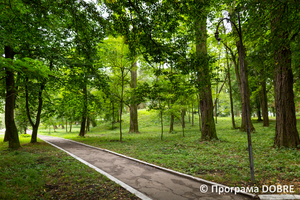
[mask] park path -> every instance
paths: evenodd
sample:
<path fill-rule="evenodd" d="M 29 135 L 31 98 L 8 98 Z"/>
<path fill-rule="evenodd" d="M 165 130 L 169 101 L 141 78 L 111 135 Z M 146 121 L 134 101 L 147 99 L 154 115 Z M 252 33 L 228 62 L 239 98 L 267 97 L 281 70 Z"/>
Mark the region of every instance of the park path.
<path fill-rule="evenodd" d="M 100 169 L 124 183 L 130 186 L 145 195 L 144 199 L 167 200 L 193 200 L 197 199 L 206 200 L 231 200 L 229 199 L 238 200 L 242 200 L 253 199 L 249 196 L 240 194 L 228 193 L 219 194 L 215 192 L 211 192 L 211 185 L 207 182 L 203 182 L 171 172 L 140 162 L 103 150 L 85 145 L 84 144 L 65 139 L 39 135 L 39 138 L 74 155 L 96 167 Z M 208 185 L 208 190 L 205 194 L 200 192 L 200 186 L 204 184 Z"/>

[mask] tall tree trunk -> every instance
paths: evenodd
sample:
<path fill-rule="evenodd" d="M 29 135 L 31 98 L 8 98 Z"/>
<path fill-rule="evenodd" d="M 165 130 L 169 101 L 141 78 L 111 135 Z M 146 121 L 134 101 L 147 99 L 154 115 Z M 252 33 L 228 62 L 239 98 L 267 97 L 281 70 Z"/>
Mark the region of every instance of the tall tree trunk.
<path fill-rule="evenodd" d="M 19 137 L 18 136 L 18 132 L 15 124 L 14 117 L 15 96 L 15 88 L 14 73 L 11 69 L 7 68 L 5 68 L 6 78 L 5 76 L 6 82 L 6 89 L 5 110 L 5 124 L 6 128 L 4 141 L 8 141 L 9 143 L 9 148 L 11 148 L 16 149 L 20 147 Z M 13 49 L 9 46 L 5 46 L 5 58 L 10 59 L 13 61 L 14 55 Z"/>
<path fill-rule="evenodd" d="M 68 122 L 66 117 L 66 127 L 65 125 L 66 129 L 66 132 L 68 132 L 67 126 Z"/>
<path fill-rule="evenodd" d="M 242 66 L 242 62 L 244 63 L 244 67 L 246 75 L 245 80 L 241 82 L 240 92 L 241 96 L 242 112 L 242 120 L 240 130 L 244 132 L 247 132 L 247 120 L 250 124 L 249 123 L 250 128 L 250 132 L 256 131 L 251 121 L 251 117 L 250 98 L 250 91 L 248 81 L 248 74 L 247 65 L 245 62 L 245 49 L 242 50 L 243 47 L 240 46 L 240 41 L 237 41 L 236 44 L 238 51 L 239 55 L 240 69 L 240 77 L 242 77 L 242 73 L 243 73 L 241 68 Z M 244 95 L 244 92 L 248 93 L 246 94 L 248 95 Z M 247 112 L 249 112 L 247 116 L 246 115 Z M 246 88 L 246 92 L 245 90 Z"/>
<path fill-rule="evenodd" d="M 185 118 L 186 110 L 184 109 L 182 109 L 181 116 L 182 125 L 183 137 L 185 137 L 184 133 L 185 125 Z"/>
<path fill-rule="evenodd" d="M 169 133 L 173 132 L 174 130 L 174 115 L 175 114 L 171 113 L 170 118 L 170 126 Z"/>
<path fill-rule="evenodd" d="M 259 100 L 260 99 L 256 99 L 256 103 L 257 105 L 256 106 L 257 110 L 257 114 L 258 120 L 256 121 L 261 122 L 262 121 L 261 117 L 261 113 L 260 109 L 261 111 L 261 106 Z M 257 96 L 256 98 L 258 98 Z"/>
<path fill-rule="evenodd" d="M 112 107 L 112 131 L 114 129 L 115 117 L 115 111 L 114 113 L 115 109 L 114 107 L 114 103 L 115 102 L 111 101 Z"/>
<path fill-rule="evenodd" d="M 69 132 L 71 133 L 72 129 L 72 121 L 70 119 L 69 125 L 70 123 L 69 127 L 70 126 Z"/>
<path fill-rule="evenodd" d="M 229 89 L 230 101 L 231 110 L 232 126 L 234 130 L 236 128 L 235 124 L 234 113 L 233 104 L 232 91 L 231 82 L 230 67 L 228 60 L 228 52 L 226 48 L 226 52 L 227 68 L 227 72 Z"/>
<path fill-rule="evenodd" d="M 174 123 L 175 117 L 173 113 L 174 112 L 171 112 L 170 119 L 170 126 L 169 133 L 172 133 L 174 130 Z M 168 108 L 172 108 L 173 103 L 174 105 L 174 101 L 172 98 L 170 102 L 171 102 L 171 107 Z"/>
<path fill-rule="evenodd" d="M 287 3 L 281 3 L 274 9 L 271 22 L 272 32 L 274 34 L 272 44 L 275 45 L 275 55 L 274 59 L 275 65 L 275 96 L 276 118 L 276 124 L 274 144 L 276 146 L 281 147 L 281 146 L 293 148 L 297 147 L 300 143 L 299 134 L 296 126 L 297 120 L 296 122 L 295 108 L 293 86 L 293 75 L 291 62 L 292 56 L 290 44 L 290 38 L 291 33 L 289 31 L 286 27 L 287 20 L 289 16 L 290 12 L 289 7 Z"/>
<path fill-rule="evenodd" d="M 256 107 L 257 121 L 260 122 L 262 121 L 261 117 L 260 106 L 259 96 L 256 96 L 255 100 L 256 102 Z"/>
<path fill-rule="evenodd" d="M 244 62 L 245 55 L 244 51 L 245 50 L 241 51 L 240 47 L 240 43 L 238 40 L 236 43 L 236 46 L 238 50 L 239 58 L 239 62 L 240 64 L 237 63 L 236 58 L 231 48 L 228 47 L 226 43 L 224 44 L 225 46 L 230 52 L 235 68 L 235 73 L 237 80 L 241 97 L 242 113 L 242 117 L 241 126 L 240 130 L 245 132 L 247 131 L 246 126 L 246 120 L 247 122 L 246 113 L 246 109 L 249 109 L 250 112 L 250 103 L 247 107 L 245 103 L 246 101 L 250 102 L 250 96 L 248 80 L 248 76 L 246 63 L 243 63 L 246 65 L 244 65 L 246 72 L 246 81 L 245 81 L 247 93 L 247 99 L 245 99 L 243 92 L 244 88 L 245 88 L 241 80 L 241 63 Z M 250 119 L 250 129 L 251 132 L 255 131 L 255 129 L 251 121 L 251 115 L 249 115 Z M 238 109 L 237 112 L 237 116 L 239 116 L 240 115 Z M 240 53 L 243 52 L 243 55 Z M 234 26 L 232 23 L 232 27 Z M 236 30 L 234 29 L 233 29 L 234 31 Z"/>
<path fill-rule="evenodd" d="M 206 23 L 206 16 L 201 15 L 196 18 L 196 48 L 197 58 L 201 66 L 198 66 L 197 78 L 199 90 L 200 105 L 202 124 L 201 136 L 201 140 L 205 140 L 218 139 L 217 136 L 213 115 L 213 104 L 212 100 L 211 87 L 210 72 L 209 65 L 207 59 L 207 46 Z M 202 0 L 199 0 L 195 3 L 203 4 Z"/>
<path fill-rule="evenodd" d="M 82 116 L 80 129 L 79 136 L 84 137 L 86 132 L 85 133 L 86 129 L 85 131 L 86 123 L 86 116 L 83 114 Z"/>
<path fill-rule="evenodd" d="M 202 123 L 201 120 L 202 122 L 201 117 L 200 104 L 200 100 L 199 95 L 197 95 L 198 105 L 198 111 L 199 125 L 199 130 L 201 133 L 202 127 Z"/>
<path fill-rule="evenodd" d="M 90 117 L 87 117 L 87 132 L 90 131 Z"/>
<path fill-rule="evenodd" d="M 121 95 L 120 108 L 119 117 L 120 123 L 119 121 L 120 125 L 120 129 L 119 127 L 120 133 L 120 142 L 122 142 L 122 119 L 123 103 L 124 87 L 124 70 L 126 69 L 122 68 L 121 69 L 121 88 L 122 86 L 121 91 Z"/>
<path fill-rule="evenodd" d="M 192 101 L 192 126 L 194 126 L 194 105 Z"/>
<path fill-rule="evenodd" d="M 293 86 L 293 76 L 291 64 L 291 51 L 289 46 L 285 45 L 276 51 L 275 56 L 275 95 L 276 117 L 276 125 L 274 145 L 280 147 L 282 146 L 287 147 L 296 147 L 300 145 L 299 134 L 296 127 L 296 123 L 295 108 Z M 288 40 L 288 34 L 285 34 L 286 39 Z"/>
<path fill-rule="evenodd" d="M 268 102 L 266 88 L 266 81 L 264 78 L 263 81 L 261 83 L 261 89 L 259 97 L 260 95 L 260 101 L 262 110 L 263 122 L 263 126 L 268 127 L 269 125 L 268 108 Z"/>
<path fill-rule="evenodd" d="M 84 100 L 83 110 L 81 124 L 79 135 L 79 136 L 84 137 L 86 132 L 85 131 L 87 130 L 85 130 L 87 114 L 87 85 L 85 84 L 83 88 L 83 92 Z"/>
<path fill-rule="evenodd" d="M 217 114 L 218 110 L 217 112 L 218 106 L 218 82 L 217 80 L 216 92 L 216 96 L 215 103 L 214 108 L 215 106 L 215 122 L 217 125 Z"/>
<path fill-rule="evenodd" d="M 131 103 L 130 108 L 130 124 L 129 133 L 138 133 L 138 107 L 137 103 Z M 135 62 L 132 64 L 131 71 L 131 80 L 130 87 L 133 89 L 137 87 L 137 62 Z M 135 98 L 134 94 L 132 97 L 133 101 Z"/>
<path fill-rule="evenodd" d="M 160 113 L 161 123 L 161 140 L 163 140 L 163 112 L 161 109 Z"/>
<path fill-rule="evenodd" d="M 38 98 L 39 106 L 38 104 L 38 109 L 37 113 L 36 120 L 35 124 L 31 124 L 33 125 L 32 127 L 33 129 L 31 139 L 31 143 L 36 143 L 37 141 L 37 134 L 40 122 L 41 113 L 42 109 L 43 102 L 42 95 L 45 85 L 45 82 L 44 82 L 42 83 L 41 84 Z M 27 111 L 28 113 L 28 117 L 30 117 L 29 113 L 29 108 L 27 109 L 28 111 Z"/>

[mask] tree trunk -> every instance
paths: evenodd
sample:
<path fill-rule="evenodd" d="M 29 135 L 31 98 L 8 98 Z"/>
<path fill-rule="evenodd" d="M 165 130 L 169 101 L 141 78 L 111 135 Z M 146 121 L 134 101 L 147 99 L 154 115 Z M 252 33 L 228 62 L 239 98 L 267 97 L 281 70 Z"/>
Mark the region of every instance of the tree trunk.
<path fill-rule="evenodd" d="M 250 93 L 248 81 L 248 73 L 247 66 L 245 62 L 245 49 L 242 50 L 243 47 L 240 46 L 240 41 L 237 41 L 236 44 L 238 51 L 239 55 L 240 69 L 240 77 L 243 77 L 242 72 L 243 74 L 241 67 L 242 69 L 242 64 L 240 63 L 244 63 L 245 75 L 245 80 L 243 81 L 241 80 L 240 92 L 241 96 L 242 112 L 242 120 L 240 130 L 244 132 L 247 132 L 247 120 L 250 124 L 249 123 L 250 128 L 250 132 L 254 132 L 256 130 L 255 129 L 251 121 L 250 97 Z M 243 95 L 245 91 L 247 95 Z M 248 112 L 248 115 L 245 114 Z"/>
<path fill-rule="evenodd" d="M 169 133 L 172 133 L 174 130 L 174 115 L 175 114 L 171 113 L 170 120 L 170 126 Z"/>
<path fill-rule="evenodd" d="M 138 107 L 137 103 L 131 103 L 130 108 L 130 124 L 129 133 L 138 133 Z M 133 89 L 137 87 L 137 62 L 135 62 L 132 64 L 131 71 L 131 80 L 130 87 Z M 133 101 L 135 98 L 134 94 L 132 97 Z"/>
<path fill-rule="evenodd" d="M 115 110 L 114 106 L 114 102 L 112 101 L 111 100 L 112 108 L 112 131 L 114 128 L 115 118 L 115 114 L 114 110 Z"/>
<path fill-rule="evenodd" d="M 119 121 L 120 125 L 120 129 L 119 127 L 120 133 L 120 142 L 122 142 L 122 119 L 123 103 L 124 87 L 124 70 L 126 69 L 122 68 L 121 69 L 121 88 L 122 86 L 121 91 L 121 95 L 120 108 L 119 117 L 120 123 Z"/>
<path fill-rule="evenodd" d="M 32 130 L 33 128 L 31 138 L 31 143 L 36 143 L 37 142 L 37 138 L 38 126 L 34 125 L 36 126 L 32 126 Z"/>
<path fill-rule="evenodd" d="M 192 126 L 194 126 L 194 105 L 192 101 Z"/>
<path fill-rule="evenodd" d="M 234 113 L 233 104 L 232 92 L 231 81 L 230 70 L 230 66 L 228 60 L 228 52 L 226 48 L 226 55 L 227 59 L 226 57 L 227 63 L 227 72 L 229 89 L 230 101 L 231 110 L 232 126 L 234 130 L 236 128 L 235 125 Z"/>
<path fill-rule="evenodd" d="M 262 121 L 261 116 L 261 111 L 260 113 L 261 106 L 260 105 L 259 98 L 258 100 L 256 96 L 256 102 L 257 106 L 256 104 L 257 112 L 257 114 L 258 120 L 256 121 L 261 122 Z"/>
<path fill-rule="evenodd" d="M 263 122 L 263 126 L 268 127 L 269 125 L 268 108 L 268 102 L 266 88 L 266 80 L 264 79 L 261 83 L 261 88 L 262 86 L 260 93 L 260 101 L 262 110 Z"/>
<path fill-rule="evenodd" d="M 20 147 L 19 137 L 18 136 L 18 132 L 15 124 L 14 117 L 15 96 L 15 88 L 14 73 L 11 69 L 5 68 L 6 78 L 6 89 L 5 110 L 5 124 L 6 128 L 4 140 L 9 142 L 9 148 L 16 149 Z M 8 46 L 5 46 L 5 58 L 13 60 L 14 56 L 14 54 L 13 49 Z"/>
<path fill-rule="evenodd" d="M 163 112 L 161 109 L 160 113 L 161 123 L 161 140 L 163 140 Z"/>
<path fill-rule="evenodd" d="M 33 143 L 37 142 L 37 134 L 40 122 L 42 107 L 43 103 L 42 94 L 43 91 L 45 86 L 45 82 L 41 83 L 38 99 L 39 105 L 38 104 L 38 109 L 36 119 L 36 121 L 33 127 L 32 126 L 33 130 L 36 129 L 36 132 L 32 131 L 31 143 Z"/>
<path fill-rule="evenodd" d="M 87 131 L 86 132 L 90 131 L 90 117 L 87 117 Z"/>
<path fill-rule="evenodd" d="M 86 83 L 83 88 L 84 103 L 83 108 L 82 118 L 81 122 L 81 126 L 79 134 L 79 136 L 84 137 L 86 132 L 85 131 L 87 130 L 85 130 L 87 114 L 87 88 Z"/>
<path fill-rule="evenodd" d="M 66 129 L 66 132 L 68 132 L 67 127 L 68 122 L 66 118 L 66 127 L 65 125 Z"/>
<path fill-rule="evenodd" d="M 218 113 L 217 115 L 218 109 L 218 93 L 219 95 L 218 90 L 218 81 L 217 79 L 216 88 L 216 96 L 214 108 L 215 108 L 214 113 L 215 111 L 215 122 L 217 125 L 217 119 L 218 115 L 217 117 Z M 219 63 L 220 61 L 220 53 L 219 55 Z M 220 63 L 219 64 L 220 66 Z"/>
<path fill-rule="evenodd" d="M 54 133 L 55 131 L 57 128 L 57 127 L 54 123 L 53 125 Z"/>
<path fill-rule="evenodd" d="M 79 136 L 84 137 L 86 132 L 85 133 L 86 129 L 85 131 L 86 121 L 86 117 L 84 114 L 82 115 L 81 126 Z"/>
<path fill-rule="evenodd" d="M 207 46 L 206 23 L 206 17 L 201 16 L 196 19 L 196 50 L 198 62 L 199 67 L 198 65 L 197 79 L 199 91 L 200 105 L 202 124 L 201 136 L 201 140 L 205 140 L 218 139 L 217 136 L 213 115 L 213 106 L 211 90 L 211 84 L 209 66 L 207 59 Z M 197 3 L 204 3 L 200 0 L 198 0 Z M 200 65 L 201 62 L 201 67 Z"/>
<path fill-rule="evenodd" d="M 69 122 L 70 126 L 69 124 L 70 128 L 69 131 L 71 134 L 72 126 L 72 121 Z"/>
<path fill-rule="evenodd" d="M 182 109 L 181 116 L 182 125 L 183 137 L 185 137 L 184 133 L 185 125 L 185 118 L 186 110 L 184 109 Z"/>
<path fill-rule="evenodd" d="M 279 147 L 283 146 L 293 148 L 291 147 L 296 147 L 300 144 L 299 135 L 296 126 L 295 105 L 294 101 L 293 82 L 293 76 L 291 62 L 291 52 L 290 47 L 286 45 L 282 45 L 279 50 L 275 53 L 275 95 L 276 117 L 276 125 L 274 145 Z M 285 34 L 286 39 L 288 40 L 288 34 Z"/>
<path fill-rule="evenodd" d="M 199 95 L 197 95 L 197 99 L 199 103 L 198 104 L 198 111 L 199 125 L 199 129 L 200 133 L 202 129 L 202 125 L 201 120 L 202 122 L 201 117 L 200 104 L 200 100 Z"/>

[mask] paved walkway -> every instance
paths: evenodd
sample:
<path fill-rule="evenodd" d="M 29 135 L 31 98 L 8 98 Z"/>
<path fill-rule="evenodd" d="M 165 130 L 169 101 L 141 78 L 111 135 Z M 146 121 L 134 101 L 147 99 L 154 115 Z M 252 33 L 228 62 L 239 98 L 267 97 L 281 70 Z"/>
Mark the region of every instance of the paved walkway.
<path fill-rule="evenodd" d="M 225 200 L 230 199 L 239 200 L 254 199 L 249 196 L 239 194 L 229 193 L 219 194 L 215 192 L 211 192 L 211 185 L 206 182 L 201 182 L 195 178 L 194 179 L 177 174 L 173 172 L 169 172 L 150 165 L 135 161 L 134 160 L 93 147 L 69 140 L 47 136 L 38 135 L 39 138 L 64 150 L 80 158 L 93 166 L 100 169 L 124 183 L 130 186 L 145 195 L 139 196 L 140 198 L 145 199 L 170 200 L 187 200 L 202 199 L 208 200 L 212 199 Z M 204 184 L 208 185 L 208 190 L 205 194 L 200 192 L 200 186 Z"/>

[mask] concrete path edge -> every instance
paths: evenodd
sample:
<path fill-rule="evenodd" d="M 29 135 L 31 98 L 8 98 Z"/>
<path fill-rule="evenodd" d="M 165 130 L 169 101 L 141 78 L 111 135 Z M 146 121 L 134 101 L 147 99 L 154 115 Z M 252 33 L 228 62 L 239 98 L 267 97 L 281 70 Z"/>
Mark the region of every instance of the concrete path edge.
<path fill-rule="evenodd" d="M 133 158 L 122 154 L 116 153 L 116 152 L 105 149 L 100 148 L 89 145 L 83 143 L 68 139 L 66 139 L 66 140 L 79 144 L 92 148 L 100 150 L 116 155 L 141 163 L 146 165 L 151 166 L 158 169 L 166 171 L 179 176 L 202 182 L 205 184 L 212 185 L 216 185 L 219 187 L 229 187 L 218 183 L 217 183 L 203 179 L 189 175 L 179 172 L 166 168 L 155 165 L 150 163 Z M 254 198 L 258 198 L 258 196 L 254 194 L 243 192 L 237 192 L 237 194 L 241 194 Z M 200 191 L 200 188 L 199 189 Z"/>
<path fill-rule="evenodd" d="M 229 187 L 224 185 L 196 177 L 179 172 L 166 168 L 162 167 L 149 163 L 121 154 L 105 149 L 89 145 L 83 143 L 68 139 L 64 139 L 81 145 L 100 150 L 125 158 L 153 167 L 159 169 L 187 178 L 201 182 L 205 184 L 213 185 L 217 185 L 219 187 Z M 70 155 L 75 158 L 106 176 L 129 191 L 137 196 L 142 199 L 148 200 L 152 199 L 119 180 L 103 171 L 72 154 L 57 146 L 46 141 L 44 141 L 64 151 Z M 249 193 L 243 192 L 237 192 L 238 194 L 242 194 L 250 197 L 258 199 L 271 200 L 295 200 L 299 199 L 300 200 L 300 195 L 269 195 L 265 194 L 261 195 L 257 195 Z M 137 192 L 138 193 L 131 192 L 129 188 L 128 190 L 126 187 L 131 188 L 132 190 Z M 123 185 L 119 184 L 120 181 Z M 112 179 L 108 177 L 112 177 L 114 179 Z M 113 180 L 117 180 L 118 182 L 115 181 Z"/>
<path fill-rule="evenodd" d="M 143 200 L 153 200 L 144 194 L 133 188 L 125 183 L 114 177 L 104 171 L 89 163 L 80 158 L 73 154 L 59 147 L 52 143 L 45 140 L 42 140 L 49 144 L 65 152 L 74 158 L 86 165 L 94 169 L 98 172 L 105 176 L 109 179 L 116 183 L 131 193 L 136 195 L 138 197 Z M 85 144 L 77 142 L 82 145 L 86 145 Z M 69 141 L 76 142 L 71 140 L 65 139 Z M 91 146 L 90 146 L 88 147 L 93 147 Z"/>

